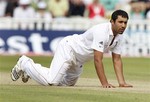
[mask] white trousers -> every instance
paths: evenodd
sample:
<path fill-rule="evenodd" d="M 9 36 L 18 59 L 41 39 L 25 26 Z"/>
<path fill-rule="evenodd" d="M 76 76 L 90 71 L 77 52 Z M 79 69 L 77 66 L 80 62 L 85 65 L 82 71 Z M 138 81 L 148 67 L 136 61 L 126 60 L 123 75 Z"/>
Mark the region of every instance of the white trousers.
<path fill-rule="evenodd" d="M 23 60 L 21 66 L 23 71 L 25 71 L 31 78 L 32 79 L 39 83 L 43 85 L 64 85 L 71 86 L 75 85 L 76 82 L 80 75 L 82 71 L 82 63 L 78 62 L 75 57 L 73 49 L 68 45 L 68 41 L 65 37 L 59 44 L 57 48 L 50 66 L 50 68 L 48 68 L 44 67 L 39 64 L 36 63 L 31 59 L 27 57 Z"/>

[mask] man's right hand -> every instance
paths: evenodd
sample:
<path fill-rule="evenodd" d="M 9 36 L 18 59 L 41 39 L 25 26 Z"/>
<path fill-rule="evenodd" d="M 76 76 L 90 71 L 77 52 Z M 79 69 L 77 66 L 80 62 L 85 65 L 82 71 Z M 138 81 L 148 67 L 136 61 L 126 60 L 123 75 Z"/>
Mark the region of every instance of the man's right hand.
<path fill-rule="evenodd" d="M 105 88 L 114 88 L 116 87 L 110 84 L 103 84 L 102 87 Z"/>

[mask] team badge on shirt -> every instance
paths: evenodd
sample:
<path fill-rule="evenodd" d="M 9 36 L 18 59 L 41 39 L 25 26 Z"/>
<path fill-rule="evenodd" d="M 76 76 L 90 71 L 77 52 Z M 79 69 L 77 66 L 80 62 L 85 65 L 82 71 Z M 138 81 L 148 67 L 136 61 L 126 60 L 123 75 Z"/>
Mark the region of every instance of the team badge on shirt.
<path fill-rule="evenodd" d="M 102 46 L 103 48 L 103 43 L 104 45 L 103 41 L 100 41 L 99 44 L 100 49 Z"/>
<path fill-rule="evenodd" d="M 98 43 L 102 45 L 103 45 L 103 41 L 102 41 L 100 42 Z"/>
<path fill-rule="evenodd" d="M 117 40 L 115 46 L 117 46 L 118 42 Z"/>

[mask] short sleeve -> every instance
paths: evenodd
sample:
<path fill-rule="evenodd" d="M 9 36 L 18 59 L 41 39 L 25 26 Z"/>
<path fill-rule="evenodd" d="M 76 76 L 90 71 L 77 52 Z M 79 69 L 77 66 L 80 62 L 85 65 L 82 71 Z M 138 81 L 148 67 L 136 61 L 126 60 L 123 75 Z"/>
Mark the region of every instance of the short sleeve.
<path fill-rule="evenodd" d="M 110 49 L 111 52 L 112 50 L 112 52 L 117 54 L 121 54 L 122 50 L 121 51 L 122 47 L 122 43 L 121 40 L 119 40 L 114 48 Z"/>
<path fill-rule="evenodd" d="M 105 38 L 106 40 L 105 35 L 104 37 L 102 31 L 101 33 L 97 33 L 93 34 L 93 41 L 91 47 L 92 49 L 102 52 L 104 52 Z"/>

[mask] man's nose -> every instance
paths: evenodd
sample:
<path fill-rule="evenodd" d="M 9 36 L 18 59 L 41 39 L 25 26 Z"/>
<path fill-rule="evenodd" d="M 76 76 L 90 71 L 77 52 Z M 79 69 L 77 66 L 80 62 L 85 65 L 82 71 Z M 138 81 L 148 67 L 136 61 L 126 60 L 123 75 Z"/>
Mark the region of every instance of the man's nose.
<path fill-rule="evenodd" d="M 126 25 L 125 23 L 124 23 L 122 23 L 122 27 L 124 27 L 125 29 Z"/>

